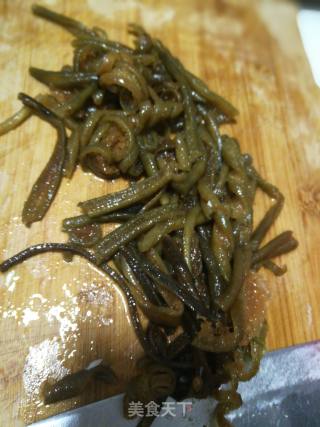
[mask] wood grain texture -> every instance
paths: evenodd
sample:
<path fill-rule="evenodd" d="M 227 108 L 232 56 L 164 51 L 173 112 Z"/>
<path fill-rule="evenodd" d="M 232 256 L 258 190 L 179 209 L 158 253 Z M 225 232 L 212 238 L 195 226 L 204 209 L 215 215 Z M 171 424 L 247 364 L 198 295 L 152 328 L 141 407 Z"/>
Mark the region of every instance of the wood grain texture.
<path fill-rule="evenodd" d="M 126 24 L 131 21 L 141 22 L 153 34 L 158 37 L 194 72 L 239 108 L 238 124 L 225 128 L 239 139 L 243 150 L 251 153 L 260 172 L 284 192 L 286 199 L 284 210 L 268 238 L 286 229 L 292 229 L 301 244 L 298 250 L 280 260 L 288 265 L 288 273 L 282 278 L 268 277 L 271 296 L 268 309 L 269 334 L 268 349 L 275 349 L 320 338 L 320 261 L 319 257 L 320 219 L 320 92 L 313 81 L 296 26 L 296 6 L 284 1 L 252 1 L 138 0 L 110 1 L 48 0 L 46 4 L 87 23 L 105 28 L 111 37 L 127 43 Z M 47 254 L 31 260 L 0 277 L 0 426 L 19 426 L 75 406 L 81 405 L 119 391 L 133 370 L 135 356 L 141 351 L 131 329 L 122 296 L 116 287 L 78 257 L 70 265 L 63 262 L 58 254 Z M 44 220 L 27 229 L 21 223 L 21 210 L 33 183 L 49 157 L 55 141 L 54 131 L 35 117 L 30 122 L 0 139 L 0 257 L 4 259 L 28 245 L 44 241 L 62 241 L 66 238 L 60 230 L 61 219 L 78 212 L 77 202 L 123 187 L 122 181 L 106 183 L 78 170 L 70 182 L 64 182 L 54 203 Z M 30 12 L 31 0 L 2 1 L 0 5 L 0 119 L 4 119 L 20 106 L 15 97 L 19 90 L 34 95 L 46 89 L 29 77 L 27 70 L 30 65 L 55 70 L 71 60 L 70 35 L 50 24 L 33 17 Z M 41 404 L 40 389 L 47 376 L 55 378 L 64 373 L 81 368 L 99 356 L 113 365 L 119 376 L 119 384 L 111 390 L 99 384 L 91 388 L 86 395 L 48 409 Z M 270 203 L 259 196 L 256 206 L 257 220 Z"/>

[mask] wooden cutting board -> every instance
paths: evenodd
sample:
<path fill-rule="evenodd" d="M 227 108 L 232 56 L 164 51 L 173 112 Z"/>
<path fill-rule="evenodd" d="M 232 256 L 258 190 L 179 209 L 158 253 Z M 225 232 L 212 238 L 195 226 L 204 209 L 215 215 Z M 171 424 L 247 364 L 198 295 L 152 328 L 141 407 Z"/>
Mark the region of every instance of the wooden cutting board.
<path fill-rule="evenodd" d="M 154 35 L 158 37 L 193 71 L 238 107 L 240 114 L 237 124 L 225 129 L 239 139 L 243 150 L 251 153 L 260 172 L 284 192 L 286 199 L 285 208 L 269 237 L 286 229 L 292 229 L 300 243 L 299 249 L 279 261 L 288 265 L 288 272 L 282 279 L 264 275 L 269 279 L 270 299 L 268 310 L 269 331 L 268 346 L 270 350 L 320 338 L 320 261 L 319 257 L 320 225 L 320 90 L 315 86 L 301 42 L 296 23 L 296 8 L 292 3 L 280 1 L 210 1 L 182 0 L 177 1 L 97 0 L 78 1 L 47 0 L 46 4 L 59 11 L 107 30 L 111 37 L 127 43 L 126 24 L 131 21 L 142 23 Z M 85 262 L 77 258 L 70 264 L 63 262 L 59 254 L 47 254 L 28 261 L 0 277 L 0 425 L 8 427 L 24 425 L 54 413 L 84 404 L 119 391 L 132 372 L 135 358 L 140 350 L 129 322 L 123 296 L 113 284 Z M 54 203 L 45 219 L 28 229 L 22 225 L 20 216 L 23 205 L 33 183 L 49 157 L 55 141 L 54 131 L 35 117 L 30 122 L 0 139 L 0 260 L 4 259 L 31 244 L 46 241 L 64 241 L 65 237 L 60 230 L 61 219 L 79 212 L 77 202 L 123 187 L 124 183 L 119 181 L 106 183 L 78 170 L 70 182 L 64 182 Z M 57 69 L 71 60 L 70 34 L 31 15 L 29 0 L 1 0 L 0 5 L 0 119 L 4 119 L 20 106 L 15 97 L 20 90 L 35 96 L 46 89 L 28 76 L 28 67 L 32 65 L 48 69 Z M 46 377 L 55 378 L 83 367 L 91 361 L 101 357 L 112 364 L 119 376 L 119 384 L 111 389 L 97 385 L 78 398 L 50 408 L 43 407 L 39 393 Z M 270 202 L 260 196 L 256 209 L 258 219 Z"/>

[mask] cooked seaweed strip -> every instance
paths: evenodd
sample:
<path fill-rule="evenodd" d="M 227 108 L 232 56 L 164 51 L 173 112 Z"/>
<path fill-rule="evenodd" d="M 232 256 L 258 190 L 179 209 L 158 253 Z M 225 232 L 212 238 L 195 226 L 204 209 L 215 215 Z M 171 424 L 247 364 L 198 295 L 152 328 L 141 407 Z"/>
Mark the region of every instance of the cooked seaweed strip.
<path fill-rule="evenodd" d="M 22 214 L 22 220 L 28 227 L 34 222 L 41 220 L 49 208 L 58 190 L 62 179 L 62 175 L 66 152 L 66 132 L 62 120 L 51 111 L 34 99 L 20 92 L 19 97 L 23 104 L 36 113 L 39 117 L 48 122 L 57 130 L 58 138 L 55 148 L 47 164 L 34 185 L 24 206 Z"/>

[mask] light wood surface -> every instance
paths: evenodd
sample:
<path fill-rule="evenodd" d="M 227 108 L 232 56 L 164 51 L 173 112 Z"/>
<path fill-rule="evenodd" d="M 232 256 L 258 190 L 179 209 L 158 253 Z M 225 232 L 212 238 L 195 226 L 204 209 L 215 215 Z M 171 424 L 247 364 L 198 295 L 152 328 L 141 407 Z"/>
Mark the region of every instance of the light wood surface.
<path fill-rule="evenodd" d="M 291 228 L 300 242 L 300 248 L 280 261 L 288 265 L 288 273 L 282 278 L 268 277 L 271 297 L 268 308 L 269 333 L 268 348 L 275 349 L 320 338 L 320 261 L 319 256 L 320 226 L 320 90 L 315 85 L 303 49 L 296 24 L 296 7 L 290 3 L 279 1 L 198 1 L 194 0 L 112 1 L 48 0 L 45 4 L 88 23 L 105 28 L 111 37 L 127 43 L 126 24 L 131 21 L 141 22 L 153 34 L 158 37 L 194 72 L 208 82 L 212 88 L 232 101 L 241 110 L 237 124 L 225 129 L 239 139 L 243 150 L 251 153 L 258 168 L 264 176 L 281 188 L 286 198 L 285 208 L 269 236 Z M 24 426 L 48 415 L 98 399 L 119 391 L 132 371 L 135 357 L 140 350 L 129 323 L 122 295 L 110 282 L 78 257 L 70 265 L 63 262 L 58 254 L 48 254 L 33 259 L 0 276 L 0 426 Z M 70 182 L 64 182 L 54 203 L 45 219 L 28 229 L 23 226 L 20 219 L 21 210 L 32 185 L 50 155 L 55 139 L 54 130 L 33 117 L 29 122 L 0 140 L 0 260 L 4 259 L 31 244 L 46 241 L 62 241 L 66 238 L 60 230 L 61 219 L 78 212 L 77 202 L 120 188 L 124 182 L 106 183 L 78 170 Z M 50 69 L 57 69 L 71 60 L 70 36 L 62 30 L 30 15 L 30 0 L 1 0 L 0 8 L 0 119 L 4 119 L 20 106 L 15 95 L 21 90 L 33 96 L 46 89 L 28 76 L 29 65 Z M 55 378 L 80 368 L 99 356 L 112 364 L 119 376 L 119 384 L 112 390 L 98 384 L 81 397 L 48 409 L 41 404 L 40 389 L 47 377 Z M 269 202 L 261 196 L 257 202 L 257 218 L 261 217 Z"/>

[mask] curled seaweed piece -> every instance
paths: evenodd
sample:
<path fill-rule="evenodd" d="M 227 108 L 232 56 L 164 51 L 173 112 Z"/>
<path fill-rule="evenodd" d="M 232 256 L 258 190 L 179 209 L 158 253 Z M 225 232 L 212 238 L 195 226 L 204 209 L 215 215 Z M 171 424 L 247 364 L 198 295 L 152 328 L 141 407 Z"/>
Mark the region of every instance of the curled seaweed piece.
<path fill-rule="evenodd" d="M 108 383 L 113 383 L 117 380 L 115 374 L 109 366 L 102 365 L 102 358 L 92 362 L 85 368 L 75 373 L 69 374 L 52 385 L 46 384 L 44 391 L 44 404 L 51 404 L 74 397 L 82 393 L 88 386 L 93 379 L 98 379 Z"/>
<path fill-rule="evenodd" d="M 282 233 L 273 239 L 264 246 L 254 253 L 252 260 L 252 266 L 259 262 L 268 260 L 288 252 L 294 249 L 298 246 L 298 241 L 292 236 L 292 231 L 287 231 Z"/>
<path fill-rule="evenodd" d="M 127 280 L 131 284 L 130 289 L 138 305 L 142 311 L 147 317 L 148 319 L 156 324 L 164 326 L 171 326 L 176 327 L 181 323 L 181 319 L 183 312 L 183 306 L 181 303 L 178 308 L 160 306 L 156 305 L 149 300 L 145 295 L 136 278 L 130 267 L 122 255 L 121 260 L 122 271 Z"/>
<path fill-rule="evenodd" d="M 172 177 L 170 173 L 165 172 L 143 180 L 142 181 L 132 185 L 126 189 L 119 192 L 93 199 L 80 203 L 80 206 L 84 212 L 86 214 L 93 217 L 112 212 L 132 205 L 142 201 L 153 195 L 163 188 L 171 179 Z"/>
<path fill-rule="evenodd" d="M 32 7 L 32 12 L 37 16 L 61 26 L 73 34 L 76 35 L 84 34 L 91 35 L 94 33 L 87 28 L 84 24 L 74 19 L 61 14 L 55 12 L 51 10 L 40 5 L 34 4 Z"/>
<path fill-rule="evenodd" d="M 29 108 L 24 106 L 18 111 L 12 115 L 12 116 L 0 123 L 0 136 L 5 134 L 15 129 L 23 123 L 30 117 L 32 113 L 30 109 Z"/>
<path fill-rule="evenodd" d="M 162 207 L 156 208 L 146 212 L 141 213 L 131 220 L 122 225 L 103 238 L 95 248 L 97 258 L 99 263 L 108 260 L 122 247 L 149 229 L 155 224 L 164 221 L 169 220 L 182 215 L 183 211 L 182 209 L 176 210 L 175 206 L 168 205 Z"/>
<path fill-rule="evenodd" d="M 66 152 L 66 132 L 62 120 L 57 117 L 54 113 L 32 98 L 27 95 L 20 93 L 19 98 L 23 104 L 34 111 L 39 117 L 48 122 L 57 130 L 58 138 L 55 148 L 46 166 L 35 183 L 27 200 L 25 203 L 22 214 L 22 219 L 25 225 L 29 226 L 33 223 L 42 219 L 49 208 L 56 194 L 61 183 Z"/>
<path fill-rule="evenodd" d="M 42 83 L 46 84 L 46 85 L 62 89 L 64 89 L 85 84 L 99 80 L 98 77 L 94 74 L 85 73 L 79 72 L 78 73 L 66 71 L 67 72 L 52 71 L 48 71 L 40 69 L 33 67 L 31 67 L 29 71 L 32 77 L 33 77 Z"/>

